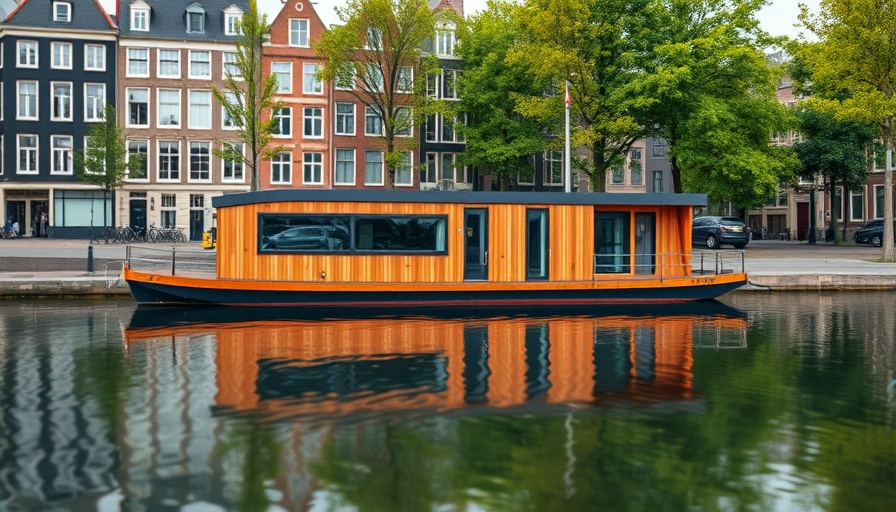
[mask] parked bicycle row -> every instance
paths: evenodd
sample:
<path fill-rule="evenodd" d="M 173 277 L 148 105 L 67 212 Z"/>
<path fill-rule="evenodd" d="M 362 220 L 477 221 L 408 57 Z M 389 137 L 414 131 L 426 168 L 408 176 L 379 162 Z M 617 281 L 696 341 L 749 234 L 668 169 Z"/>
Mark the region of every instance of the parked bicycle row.
<path fill-rule="evenodd" d="M 188 241 L 182 228 L 159 228 L 152 224 L 148 230 L 140 228 L 135 229 L 129 226 L 121 226 L 116 228 L 108 227 L 97 229 L 91 229 L 89 238 L 91 242 L 108 244 L 113 243 L 157 243 L 161 242 L 182 243 Z"/>

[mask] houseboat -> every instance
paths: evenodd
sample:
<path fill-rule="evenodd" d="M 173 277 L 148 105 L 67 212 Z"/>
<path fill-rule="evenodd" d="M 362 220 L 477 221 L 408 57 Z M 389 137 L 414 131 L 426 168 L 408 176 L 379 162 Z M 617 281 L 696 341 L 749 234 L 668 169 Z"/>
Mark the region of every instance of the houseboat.
<path fill-rule="evenodd" d="M 217 215 L 217 248 L 214 275 L 180 268 L 176 259 L 159 265 L 160 257 L 142 257 L 136 248 L 130 248 L 123 275 L 135 299 L 142 304 L 207 304 L 238 306 L 291 306 L 322 308 L 379 308 L 413 310 L 424 308 L 483 308 L 583 306 L 603 304 L 669 303 L 711 299 L 747 283 L 742 251 L 691 252 L 691 221 L 694 208 L 707 204 L 703 194 L 669 194 L 314 190 L 274 190 L 220 196 L 212 199 Z"/>

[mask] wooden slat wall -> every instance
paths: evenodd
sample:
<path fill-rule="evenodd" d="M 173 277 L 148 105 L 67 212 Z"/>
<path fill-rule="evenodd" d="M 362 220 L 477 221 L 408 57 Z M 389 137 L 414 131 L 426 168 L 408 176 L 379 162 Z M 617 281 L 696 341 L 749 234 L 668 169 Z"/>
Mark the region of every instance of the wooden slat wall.
<path fill-rule="evenodd" d="M 594 231 L 594 205 L 489 205 L 365 203 L 291 203 L 283 202 L 220 208 L 218 212 L 218 276 L 222 278 L 303 282 L 320 282 L 323 271 L 328 282 L 355 282 L 450 283 L 463 281 L 464 213 L 465 208 L 489 208 L 489 280 L 495 282 L 525 282 L 526 232 L 526 209 L 543 208 L 549 211 L 550 238 L 549 275 L 552 281 L 591 280 Z M 257 221 L 259 213 L 334 213 L 351 214 L 385 214 L 448 215 L 448 255 L 421 255 L 257 254 Z M 690 208 L 674 206 L 631 206 L 631 211 L 657 213 L 657 252 L 690 253 Z M 685 256 L 673 261 L 665 261 L 664 276 L 681 275 Z M 602 211 L 626 211 L 623 207 L 597 206 Z"/>

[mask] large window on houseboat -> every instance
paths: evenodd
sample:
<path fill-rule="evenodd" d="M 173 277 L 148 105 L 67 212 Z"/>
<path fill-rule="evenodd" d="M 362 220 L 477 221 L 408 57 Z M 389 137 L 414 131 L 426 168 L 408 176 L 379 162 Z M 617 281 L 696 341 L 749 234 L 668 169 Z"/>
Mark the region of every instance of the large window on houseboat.
<path fill-rule="evenodd" d="M 595 264 L 594 272 L 599 274 L 606 273 L 630 273 L 630 214 L 626 212 L 595 212 L 595 240 L 594 244 Z"/>
<path fill-rule="evenodd" d="M 527 268 L 526 275 L 527 279 L 548 279 L 548 257 L 549 249 L 548 226 L 548 210 L 544 209 L 529 209 L 527 212 L 527 235 L 526 248 Z"/>
<path fill-rule="evenodd" d="M 300 214 L 261 214 L 259 218 L 260 252 L 311 252 L 366 253 L 373 252 L 396 253 L 444 253 L 447 245 L 447 216 L 383 215 L 322 215 Z"/>

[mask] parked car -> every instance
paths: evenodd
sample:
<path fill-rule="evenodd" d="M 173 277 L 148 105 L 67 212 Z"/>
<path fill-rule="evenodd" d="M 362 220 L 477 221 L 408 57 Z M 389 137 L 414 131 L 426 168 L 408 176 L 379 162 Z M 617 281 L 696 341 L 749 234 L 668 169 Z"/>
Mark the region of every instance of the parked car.
<path fill-rule="evenodd" d="M 883 220 L 874 220 L 867 223 L 853 234 L 853 241 L 857 243 L 869 243 L 877 247 L 881 247 L 883 242 Z M 894 222 L 894 230 L 896 230 L 896 222 Z"/>
<path fill-rule="evenodd" d="M 728 216 L 703 216 L 694 219 L 692 225 L 692 244 L 704 244 L 710 249 L 717 249 L 723 244 L 732 245 L 736 248 L 744 248 L 750 240 L 750 232 L 745 223 L 736 217 Z"/>

